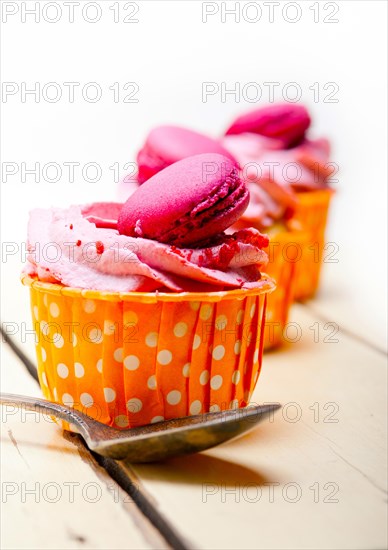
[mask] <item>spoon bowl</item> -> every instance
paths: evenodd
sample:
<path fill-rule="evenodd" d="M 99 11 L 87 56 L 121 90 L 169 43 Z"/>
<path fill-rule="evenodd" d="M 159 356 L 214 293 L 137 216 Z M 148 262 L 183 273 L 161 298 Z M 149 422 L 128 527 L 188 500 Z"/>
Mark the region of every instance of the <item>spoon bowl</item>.
<path fill-rule="evenodd" d="M 159 461 L 169 458 L 203 451 L 236 437 L 252 429 L 261 421 L 272 416 L 282 405 L 275 403 L 260 405 L 252 405 L 245 408 L 222 411 L 178 418 L 123 430 L 119 430 L 103 424 L 79 411 L 47 400 L 31 397 L 2 393 L 0 397 L 0 404 L 6 404 L 45 414 L 52 415 L 71 424 L 82 437 L 90 450 L 104 456 L 116 459 L 125 459 L 133 463 L 143 463 Z"/>

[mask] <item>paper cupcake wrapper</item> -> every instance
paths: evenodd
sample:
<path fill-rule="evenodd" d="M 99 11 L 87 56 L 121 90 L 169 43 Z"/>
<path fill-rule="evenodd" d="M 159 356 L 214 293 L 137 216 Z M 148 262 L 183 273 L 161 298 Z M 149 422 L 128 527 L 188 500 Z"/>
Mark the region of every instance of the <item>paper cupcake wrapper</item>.
<path fill-rule="evenodd" d="M 318 289 L 325 241 L 325 232 L 329 207 L 334 191 L 330 189 L 318 190 L 320 191 L 304 192 L 298 193 L 298 205 L 292 218 L 293 222 L 297 222 L 301 230 L 307 233 L 307 238 L 303 246 L 303 253 L 299 262 L 297 262 L 295 278 L 295 300 L 302 301 L 313 297 Z"/>
<path fill-rule="evenodd" d="M 70 288 L 41 282 L 24 275 L 22 282 L 30 287 L 32 315 L 37 337 L 37 359 L 40 384 L 46 398 L 75 408 L 106 424 L 119 428 L 126 428 L 193 414 L 246 406 L 257 381 L 261 367 L 267 294 L 274 289 L 274 282 L 265 276 L 265 285 L 261 289 L 203 293 L 112 293 Z"/>
<path fill-rule="evenodd" d="M 295 277 L 297 270 L 297 265 L 303 251 L 307 237 L 305 233 L 294 231 L 282 231 L 270 237 L 270 245 L 267 250 L 269 261 L 265 269 L 266 273 L 275 280 L 276 285 L 276 289 L 268 296 L 264 337 L 264 351 L 270 350 L 283 344 L 287 339 L 286 327 L 288 321 L 290 308 L 294 300 L 295 286 Z"/>

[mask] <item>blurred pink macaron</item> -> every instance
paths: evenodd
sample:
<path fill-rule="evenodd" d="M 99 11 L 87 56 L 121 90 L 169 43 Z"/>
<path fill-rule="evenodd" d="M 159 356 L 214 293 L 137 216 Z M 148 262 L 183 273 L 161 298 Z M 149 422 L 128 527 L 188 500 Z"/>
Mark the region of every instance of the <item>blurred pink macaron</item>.
<path fill-rule="evenodd" d="M 181 247 L 196 247 L 211 240 L 230 226 L 242 215 L 249 203 L 249 193 L 245 184 L 239 176 L 238 169 L 234 161 L 225 156 L 217 154 L 201 154 L 184 159 L 175 163 L 156 174 L 142 185 L 129 198 L 122 208 L 118 221 L 119 233 L 134 237 L 142 237 Z"/>
<path fill-rule="evenodd" d="M 164 125 L 153 128 L 149 133 L 143 146 L 138 153 L 137 157 L 138 171 L 138 182 L 143 183 L 161 170 L 174 163 L 188 157 L 199 154 L 210 153 L 220 154 L 227 157 L 233 161 L 235 161 L 231 153 L 224 148 L 219 141 L 200 133 L 183 127 L 168 125 Z"/>
<path fill-rule="evenodd" d="M 303 138 L 307 129 L 310 125 L 311 121 L 308 111 L 303 105 L 284 103 L 277 103 L 256 109 L 238 117 L 225 132 L 226 135 L 239 134 L 249 132 L 254 133 L 271 138 L 281 139 L 285 147 L 290 147 L 299 143 Z"/>

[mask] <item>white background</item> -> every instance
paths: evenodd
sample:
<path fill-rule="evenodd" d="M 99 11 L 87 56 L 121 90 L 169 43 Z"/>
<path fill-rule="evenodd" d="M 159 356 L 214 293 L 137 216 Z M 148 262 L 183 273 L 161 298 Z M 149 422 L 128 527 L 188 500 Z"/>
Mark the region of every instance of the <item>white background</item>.
<path fill-rule="evenodd" d="M 261 19 L 254 23 L 243 19 L 256 17 L 254 6 L 244 12 L 244 3 L 226 2 L 228 10 L 236 5 L 240 21 L 232 13 L 222 22 L 223 1 L 208 7 L 219 11 L 203 22 L 203 3 L 199 1 L 138 1 L 137 23 L 124 23 L 123 18 L 131 14 L 130 5 L 125 12 L 125 2 L 119 2 L 119 23 L 114 22 L 113 0 L 100 0 L 101 18 L 96 24 L 84 21 L 81 8 L 89 2 L 80 1 L 74 8 L 74 23 L 69 22 L 69 12 L 62 2 L 53 2 L 62 9 L 62 16 L 57 23 L 47 22 L 59 13 L 53 6 L 49 11 L 45 2 L 2 2 L 2 81 L 16 83 L 17 93 L 2 97 L 2 163 L 16 162 L 18 173 L 6 178 L 3 170 L 1 196 L 2 241 L 20 243 L 25 239 L 27 212 L 32 207 L 71 204 L 118 197 L 118 186 L 109 167 L 118 162 L 121 174 L 125 163 L 131 161 L 150 128 L 159 123 L 178 123 L 218 136 L 237 114 L 268 102 L 268 89 L 263 82 L 280 82 L 275 98 L 282 99 L 280 90 L 289 82 L 296 82 L 302 91 L 301 101 L 310 108 L 313 117 L 312 136 L 329 136 L 333 144 L 333 159 L 340 167 L 338 190 L 331 212 L 328 239 L 339 244 L 338 264 L 326 265 L 320 300 L 335 304 L 340 298 L 344 305 L 342 313 L 334 312 L 332 320 L 346 324 L 349 319 L 356 319 L 369 339 L 381 347 L 385 335 L 386 295 L 386 26 L 387 5 L 385 1 L 344 1 L 315 3 L 313 12 L 313 1 L 297 2 L 301 19 L 294 23 L 287 22 L 297 14 L 292 7 L 283 12 L 286 1 L 275 7 L 273 23 L 265 2 L 257 2 L 262 11 Z M 261 86 L 263 94 L 258 104 L 228 95 L 224 103 L 219 93 L 204 102 L 202 96 L 203 82 L 225 83 L 228 88 L 253 82 Z M 18 276 L 23 258 L 21 254 L 3 256 L 2 266 L 3 276 L 2 292 L 15 292 L 15 307 L 26 307 L 27 295 L 19 292 Z M 87 183 L 77 167 L 75 183 L 69 182 L 63 162 L 99 163 L 103 172 L 99 184 Z M 63 166 L 63 176 L 57 184 L 45 181 L 41 170 L 37 184 L 31 175 L 21 182 L 22 162 L 30 169 L 37 162 L 41 168 L 51 161 Z M 57 103 L 49 103 L 40 92 L 36 103 L 33 95 L 27 95 L 23 103 L 22 87 L 33 88 L 38 82 L 42 90 L 48 82 L 56 82 L 64 93 Z M 84 100 L 81 91 L 88 82 L 97 82 L 102 91 L 102 99 L 94 104 Z M 122 86 L 127 82 L 138 83 L 137 103 L 124 103 Z M 335 96 L 337 103 L 326 103 L 323 85 L 334 81 L 339 89 Z M 73 103 L 69 102 L 64 82 L 79 82 Z M 122 95 L 116 104 L 113 100 L 113 91 L 108 89 L 116 82 L 120 83 Z M 318 81 L 321 91 L 319 101 L 315 103 L 309 87 Z M 37 3 L 40 19 L 23 13 L 24 6 L 31 10 Z M 92 5 L 87 12 L 87 17 L 94 19 L 96 12 Z M 323 22 L 324 18 L 339 19 L 337 23 Z M 6 17 L 4 9 L 18 12 Z M 335 15 L 330 15 L 336 5 L 339 9 Z"/>

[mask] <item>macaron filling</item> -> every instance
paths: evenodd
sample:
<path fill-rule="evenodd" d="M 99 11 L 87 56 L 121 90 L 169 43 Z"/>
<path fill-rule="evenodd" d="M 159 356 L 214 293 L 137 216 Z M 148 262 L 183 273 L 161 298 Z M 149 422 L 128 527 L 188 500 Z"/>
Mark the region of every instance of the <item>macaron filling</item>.
<path fill-rule="evenodd" d="M 219 227 L 220 222 L 223 225 L 228 226 L 244 212 L 249 202 L 249 193 L 244 184 L 240 184 L 238 188 L 231 192 L 225 197 L 221 199 L 208 208 L 200 211 L 196 214 L 190 213 L 189 217 L 182 218 L 177 226 L 178 232 L 175 228 L 161 237 L 169 240 L 163 241 L 180 246 L 187 246 L 196 247 L 201 246 L 213 240 L 219 231 L 213 228 Z M 181 232 L 183 226 L 187 232 L 193 232 L 189 241 L 187 233 L 182 237 Z M 217 216 L 217 225 L 212 223 Z M 229 221 L 231 213 L 233 216 L 233 221 Z M 239 212 L 238 216 L 235 215 L 237 207 Z M 202 208 L 200 204 L 198 208 Z"/>
<path fill-rule="evenodd" d="M 120 234 L 140 238 L 145 238 L 180 247 L 196 248 L 205 245 L 212 244 L 214 238 L 221 234 L 240 218 L 249 204 L 249 192 L 240 176 L 237 164 L 226 157 L 218 154 L 200 154 L 186 158 L 171 165 L 154 176 L 142 185 L 128 198 L 119 215 L 117 228 Z"/>

